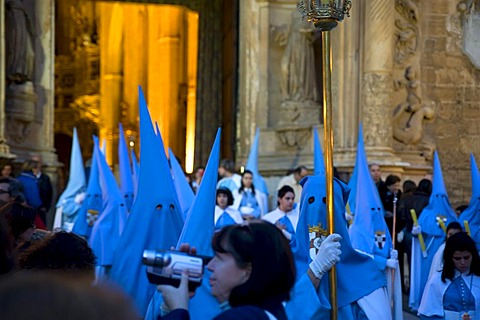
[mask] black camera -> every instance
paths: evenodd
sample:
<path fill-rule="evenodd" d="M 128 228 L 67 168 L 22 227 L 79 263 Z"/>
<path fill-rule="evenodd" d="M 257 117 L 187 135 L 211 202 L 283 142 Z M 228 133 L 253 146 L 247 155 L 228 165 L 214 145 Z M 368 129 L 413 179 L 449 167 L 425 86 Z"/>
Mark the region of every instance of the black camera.
<path fill-rule="evenodd" d="M 160 285 L 159 284 L 170 285 L 177 287 L 179 286 L 182 274 L 184 270 L 188 270 L 189 278 L 189 290 L 192 291 L 201 284 L 203 274 L 204 260 L 202 257 L 188 254 L 183 252 L 171 251 L 149 250 L 144 250 L 142 259 L 142 263 L 147 266 L 147 277 L 150 283 Z"/>

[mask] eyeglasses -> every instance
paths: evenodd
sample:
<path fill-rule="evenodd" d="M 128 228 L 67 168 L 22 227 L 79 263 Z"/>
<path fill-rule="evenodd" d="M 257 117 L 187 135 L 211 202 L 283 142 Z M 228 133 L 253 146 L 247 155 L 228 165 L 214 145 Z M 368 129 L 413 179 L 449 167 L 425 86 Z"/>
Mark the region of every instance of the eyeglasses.
<path fill-rule="evenodd" d="M 10 191 L 5 190 L 1 190 L 0 188 L 0 194 L 10 194 Z"/>

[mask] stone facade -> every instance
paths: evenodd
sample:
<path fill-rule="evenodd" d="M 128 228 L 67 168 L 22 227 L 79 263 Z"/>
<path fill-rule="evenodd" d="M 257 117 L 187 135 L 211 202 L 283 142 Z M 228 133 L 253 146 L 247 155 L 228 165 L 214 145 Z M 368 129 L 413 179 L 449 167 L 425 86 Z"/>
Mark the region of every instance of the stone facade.
<path fill-rule="evenodd" d="M 351 16 L 332 31 L 333 67 L 332 82 L 333 95 L 334 163 L 347 178 L 355 162 L 355 152 L 359 122 L 363 122 L 365 143 L 369 160 L 379 162 L 383 168 L 383 174 L 396 173 L 407 179 L 419 180 L 431 171 L 432 150 L 438 151 L 450 200 L 453 206 L 468 202 L 470 195 L 469 153 L 473 152 L 480 162 L 480 79 L 478 38 L 480 17 L 478 0 L 451 1 L 389 0 L 354 0 Z M 257 127 L 261 129 L 259 163 L 260 172 L 266 176 L 272 193 L 281 175 L 300 164 L 313 167 L 313 128 L 318 128 L 322 140 L 323 134 L 321 87 L 321 37 L 308 24 L 298 20 L 295 0 L 239 0 L 238 79 L 238 109 L 230 113 L 235 120 L 221 119 L 236 124 L 236 130 L 231 130 L 230 140 L 222 143 L 234 145 L 237 165 L 244 164 Z M 68 32 L 75 29 L 54 25 L 54 1 L 18 0 L 0 0 L 0 50 L 2 75 L 7 72 L 6 45 L 6 3 L 18 1 L 26 5 L 28 15 L 35 28 L 32 46 L 34 54 L 33 75 L 22 88 L 13 88 L 8 77 L 0 79 L 0 157 L 21 162 L 35 154 L 40 154 L 54 180 L 58 163 L 54 148 L 54 132 L 68 133 L 60 111 L 54 122 L 54 104 L 70 105 L 61 101 L 54 102 L 54 90 L 54 83 L 54 32 Z M 216 86 L 221 84 L 220 60 L 215 58 L 218 51 L 209 37 L 218 38 L 219 25 L 200 20 L 199 61 L 217 61 L 214 67 L 200 63 L 197 101 L 196 158 L 206 159 L 215 128 L 220 120 L 215 118 L 222 102 L 220 90 L 209 90 L 214 77 Z M 70 101 L 73 108 L 83 114 L 92 113 L 88 123 L 98 119 L 94 111 L 104 114 L 105 106 L 98 89 L 82 100 Z M 109 130 L 114 133 L 118 119 L 128 118 L 135 136 L 136 112 L 128 112 L 134 103 L 136 89 L 130 89 L 121 100 L 125 102 L 110 120 Z M 190 5 L 190 9 L 214 14 L 221 10 L 221 1 L 163 1 L 164 3 Z M 86 54 L 86 66 L 94 66 L 105 47 Z M 57 5 L 60 15 L 69 13 L 60 0 Z M 124 77 L 124 87 L 133 81 Z M 110 60 L 103 68 L 110 66 L 116 61 Z M 96 64 L 96 70 L 106 75 Z"/>

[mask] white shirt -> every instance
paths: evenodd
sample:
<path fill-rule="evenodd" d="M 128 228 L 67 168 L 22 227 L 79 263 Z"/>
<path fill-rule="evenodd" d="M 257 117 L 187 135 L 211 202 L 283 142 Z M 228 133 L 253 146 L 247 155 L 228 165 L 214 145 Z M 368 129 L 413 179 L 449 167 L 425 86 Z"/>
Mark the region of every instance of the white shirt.
<path fill-rule="evenodd" d="M 281 210 L 278 208 L 268 213 L 262 217 L 262 219 L 269 222 L 275 225 L 277 221 L 286 215 L 292 224 L 293 227 L 296 233 L 296 231 L 299 218 L 299 214 L 298 205 L 296 205 L 293 210 L 290 211 L 286 213 Z"/>

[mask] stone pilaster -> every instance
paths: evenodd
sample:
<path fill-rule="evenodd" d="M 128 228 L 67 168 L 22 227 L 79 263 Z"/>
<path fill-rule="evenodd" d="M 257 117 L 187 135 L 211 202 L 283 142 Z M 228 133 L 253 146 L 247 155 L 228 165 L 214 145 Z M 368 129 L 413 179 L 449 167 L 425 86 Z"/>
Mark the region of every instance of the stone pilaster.
<path fill-rule="evenodd" d="M 392 147 L 391 107 L 393 88 L 393 80 L 392 76 L 393 68 L 394 34 L 394 1 L 369 0 L 363 2 L 364 6 L 363 62 L 361 93 L 361 120 L 363 124 L 365 145 L 369 160 L 379 162 L 385 166 L 401 166 L 400 159 L 394 155 Z"/>

